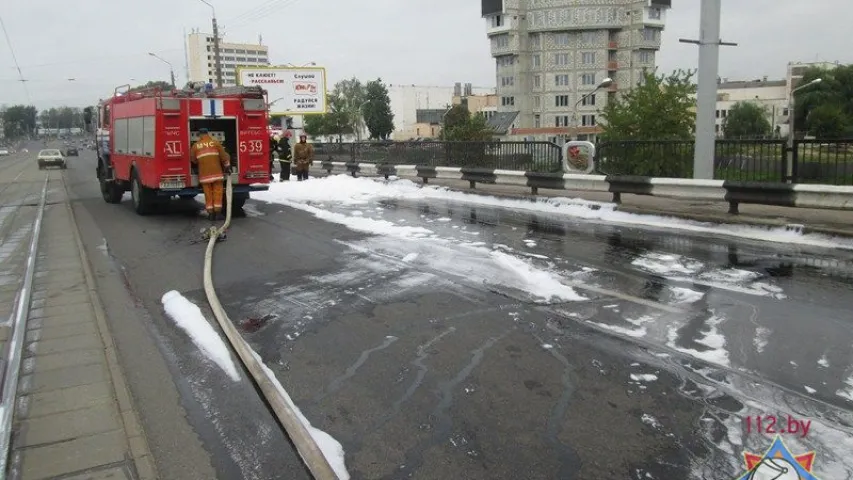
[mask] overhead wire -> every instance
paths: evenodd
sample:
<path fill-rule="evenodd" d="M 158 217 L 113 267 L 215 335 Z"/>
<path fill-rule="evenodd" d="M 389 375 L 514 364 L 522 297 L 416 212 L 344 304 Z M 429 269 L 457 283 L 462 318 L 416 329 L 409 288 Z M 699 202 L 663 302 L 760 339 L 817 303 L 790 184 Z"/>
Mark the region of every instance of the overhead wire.
<path fill-rule="evenodd" d="M 240 20 L 251 15 L 254 15 L 259 10 L 266 8 L 271 4 L 275 3 L 280 0 L 268 0 L 261 4 L 251 8 L 236 16 L 226 20 L 235 22 Z"/>
<path fill-rule="evenodd" d="M 254 14 L 246 16 L 232 24 L 226 24 L 227 30 L 244 27 L 256 21 L 267 17 L 268 15 L 295 3 L 297 0 L 274 0 L 273 2 L 265 7 L 257 10 Z"/>
<path fill-rule="evenodd" d="M 21 82 L 26 94 L 28 104 L 32 104 L 30 93 L 28 87 L 26 83 L 27 81 L 24 77 L 20 66 L 17 59 L 14 49 L 4 22 L 1 16 L 0 18 L 0 27 L 2 27 L 3 32 L 10 51 L 15 65 L 19 75 L 19 81 Z"/>

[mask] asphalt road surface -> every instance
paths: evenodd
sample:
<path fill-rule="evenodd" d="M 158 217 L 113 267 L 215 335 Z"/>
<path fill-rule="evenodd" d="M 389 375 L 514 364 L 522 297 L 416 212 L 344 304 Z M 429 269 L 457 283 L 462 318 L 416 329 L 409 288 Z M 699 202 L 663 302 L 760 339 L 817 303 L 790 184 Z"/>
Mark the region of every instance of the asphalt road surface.
<path fill-rule="evenodd" d="M 786 432 L 782 437 L 793 452 L 816 451 L 814 472 L 827 478 L 853 478 L 853 386 L 846 383 L 853 375 L 853 269 L 849 252 L 680 234 L 448 203 L 383 202 L 356 209 L 398 224 L 427 226 L 445 239 L 439 243 L 365 235 L 286 206 L 252 200 L 216 252 L 214 278 L 225 308 L 312 423 L 342 442 L 352 478 L 487 479 L 730 479 L 744 470 L 741 451 L 765 452 L 774 435 L 747 430 L 746 419 L 757 414 L 811 421 L 808 435 Z M 64 174 L 132 389 L 163 478 L 308 478 L 296 454 L 247 381 L 234 382 L 204 357 L 162 311 L 161 295 L 175 288 L 203 308 L 201 228 L 208 225 L 195 202 L 176 202 L 158 216 L 138 217 L 128 204 L 107 205 L 98 194 L 93 153 L 84 150 Z M 563 272 L 584 300 L 544 303 L 502 279 L 486 250 L 499 248 Z M 356 207 L 326 206 L 326 210 L 353 215 Z"/>

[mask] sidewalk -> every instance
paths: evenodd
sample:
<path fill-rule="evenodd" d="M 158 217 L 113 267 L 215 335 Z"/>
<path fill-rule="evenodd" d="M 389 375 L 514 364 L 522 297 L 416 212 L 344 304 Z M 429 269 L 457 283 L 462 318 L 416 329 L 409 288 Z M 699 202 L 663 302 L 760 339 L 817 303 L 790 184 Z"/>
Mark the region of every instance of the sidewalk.
<path fill-rule="evenodd" d="M 41 233 L 23 363 L 19 385 L 10 464 L 14 472 L 10 476 L 28 480 L 56 478 L 71 479 L 129 479 L 150 480 L 156 478 L 155 467 L 131 399 L 100 304 L 94 291 L 94 282 L 82 249 L 70 207 L 66 202 L 61 180 L 52 180 L 51 187 L 61 191 L 61 200 L 46 207 Z"/>
<path fill-rule="evenodd" d="M 728 203 L 698 200 L 694 201 L 639 195 L 622 194 L 622 202 L 616 210 L 639 214 L 669 216 L 704 222 L 755 225 L 774 227 L 784 227 L 790 225 L 803 225 L 803 233 L 819 233 L 836 236 L 853 237 L 853 211 L 799 208 L 764 205 L 739 204 L 740 214 L 734 215 L 728 213 Z M 533 198 L 530 188 L 504 185 L 477 184 L 475 189 L 471 189 L 468 182 L 460 180 L 430 179 L 428 185 L 448 188 L 469 193 L 474 193 L 513 198 Z M 568 197 L 612 204 L 612 194 L 604 192 L 587 192 L 583 191 L 539 189 L 538 198 Z M 315 167 L 310 173 L 315 176 L 326 176 L 326 171 Z M 418 183 L 422 183 L 421 179 L 408 179 Z"/>

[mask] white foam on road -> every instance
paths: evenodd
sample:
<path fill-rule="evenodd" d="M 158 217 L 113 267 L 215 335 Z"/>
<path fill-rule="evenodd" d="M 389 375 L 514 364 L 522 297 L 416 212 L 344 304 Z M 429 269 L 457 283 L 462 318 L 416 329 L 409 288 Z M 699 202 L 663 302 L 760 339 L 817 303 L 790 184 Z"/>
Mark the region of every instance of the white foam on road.
<path fill-rule="evenodd" d="M 528 211 L 551 213 L 590 220 L 597 220 L 614 223 L 691 231 L 697 233 L 714 234 L 774 242 L 853 250 L 853 240 L 816 234 L 806 234 L 790 231 L 783 227 L 771 228 L 741 225 L 724 225 L 651 215 L 643 215 L 616 211 L 617 204 L 596 202 L 564 197 L 540 198 L 534 201 L 499 198 L 487 195 L 471 194 L 433 186 L 420 186 L 408 180 L 394 179 L 387 181 L 382 179 L 361 177 L 357 178 L 342 174 L 321 178 L 315 178 L 307 182 L 272 183 L 268 191 L 255 193 L 254 197 L 259 200 L 290 205 L 300 203 L 333 203 L 337 205 L 357 205 L 384 198 L 418 200 L 442 199 L 477 205 L 500 207 Z"/>
<path fill-rule="evenodd" d="M 667 345 L 668 347 L 702 360 L 715 364 L 726 366 L 730 366 L 729 353 L 726 349 L 726 342 L 725 338 L 717 327 L 726 319 L 722 317 L 714 315 L 712 310 L 712 316 L 705 322 L 705 328 L 700 337 L 694 341 L 708 348 L 707 350 L 700 350 L 682 347 L 677 344 L 678 334 L 678 327 L 673 326 L 669 328 Z"/>
<path fill-rule="evenodd" d="M 766 280 L 759 273 L 740 269 L 728 268 L 719 269 L 707 266 L 697 260 L 679 255 L 648 252 L 639 256 L 632 261 L 632 265 L 638 269 L 652 274 L 659 275 L 668 280 L 705 286 L 749 295 L 770 297 L 778 299 L 783 299 L 787 298 L 782 289 Z M 675 303 L 692 303 L 701 299 L 702 293 L 686 289 L 678 290 L 672 288 L 673 293 L 676 297 L 684 296 L 683 302 L 676 298 Z"/>
<path fill-rule="evenodd" d="M 339 480 L 349 480 L 350 476 L 346 467 L 345 460 L 345 452 L 342 445 L 333 437 L 324 431 L 312 426 L 311 424 L 301 411 L 295 404 L 287 392 L 278 380 L 273 371 L 267 366 L 256 352 L 251 351 L 255 358 L 261 366 L 265 374 L 278 391 L 282 397 L 293 410 L 299 420 L 306 428 L 318 446 L 337 476 Z"/>
<path fill-rule="evenodd" d="M 172 290 L 162 296 L 161 301 L 167 315 L 183 330 L 187 333 L 193 342 L 205 355 L 209 359 L 217 365 L 235 382 L 241 380 L 235 364 L 232 359 L 228 348 L 217 332 L 204 316 L 198 306 L 193 303 L 176 291 Z"/>
<path fill-rule="evenodd" d="M 682 274 L 690 275 L 699 272 L 703 266 L 702 262 L 678 255 L 655 253 L 646 253 L 632 261 L 632 265 L 643 270 L 659 275 Z"/>

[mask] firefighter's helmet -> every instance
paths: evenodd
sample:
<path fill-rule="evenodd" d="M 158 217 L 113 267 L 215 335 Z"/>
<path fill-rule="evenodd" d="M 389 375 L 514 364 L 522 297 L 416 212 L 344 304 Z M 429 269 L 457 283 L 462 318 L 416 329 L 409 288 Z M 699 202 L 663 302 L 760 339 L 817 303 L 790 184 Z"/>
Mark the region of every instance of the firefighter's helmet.
<path fill-rule="evenodd" d="M 289 130 L 288 130 L 284 132 L 284 137 L 287 138 L 292 138 L 293 133 Z"/>
<path fill-rule="evenodd" d="M 277 142 L 281 140 L 281 137 L 277 134 L 273 136 L 273 139 Z"/>

